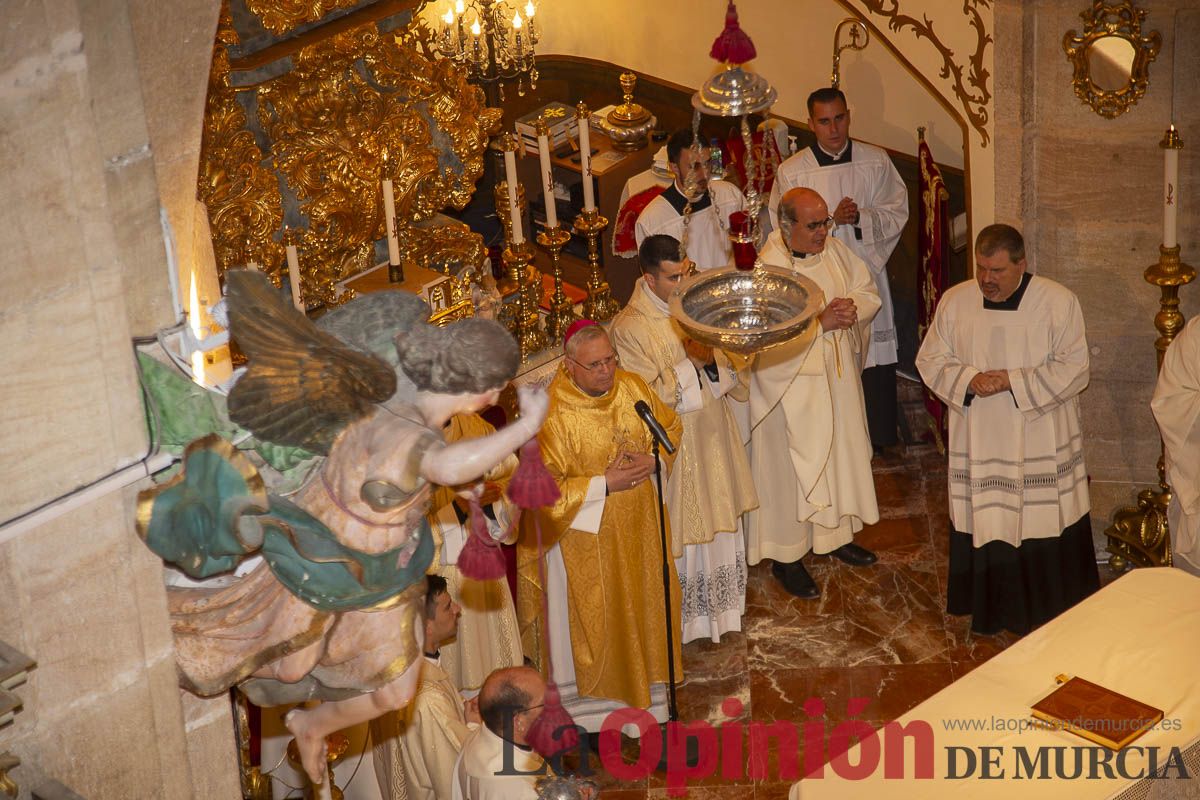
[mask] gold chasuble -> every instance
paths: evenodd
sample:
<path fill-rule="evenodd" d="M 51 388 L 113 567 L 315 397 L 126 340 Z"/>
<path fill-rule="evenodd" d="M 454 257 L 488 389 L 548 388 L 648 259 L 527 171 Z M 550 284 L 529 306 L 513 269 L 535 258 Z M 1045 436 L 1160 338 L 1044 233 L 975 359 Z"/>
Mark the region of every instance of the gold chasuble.
<path fill-rule="evenodd" d="M 649 708 L 651 701 L 651 684 L 666 683 L 668 671 L 656 489 L 652 480 L 599 498 L 603 505 L 597 534 L 573 528 L 597 475 L 600 480 L 619 452 L 651 453 L 651 436 L 633 408 L 638 399 L 647 402 L 673 443 L 679 441 L 683 428 L 677 415 L 637 376 L 617 368 L 613 389 L 599 398 L 582 392 L 561 367 L 549 386 L 550 410 L 538 438 L 546 465 L 563 494 L 552 508 L 538 510 L 544 551 L 556 547 L 565 570 L 565 598 L 549 597 L 552 618 L 566 606 L 575 684 L 578 696 L 613 700 L 632 707 Z M 545 626 L 533 514 L 524 514 L 518 546 L 518 613 L 525 652 L 545 672 Z M 673 560 L 668 558 L 677 678 L 681 677 L 679 584 Z M 563 663 L 565 641 L 554 641 L 556 675 L 569 709 L 572 686 L 562 680 L 572 665 Z M 664 478 L 674 459 L 662 452 Z"/>

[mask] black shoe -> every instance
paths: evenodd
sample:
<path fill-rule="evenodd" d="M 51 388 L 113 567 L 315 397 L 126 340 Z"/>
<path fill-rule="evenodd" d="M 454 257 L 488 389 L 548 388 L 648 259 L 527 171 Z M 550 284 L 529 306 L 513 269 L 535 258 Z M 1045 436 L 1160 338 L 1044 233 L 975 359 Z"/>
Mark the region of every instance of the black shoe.
<path fill-rule="evenodd" d="M 829 554 L 848 564 L 855 566 L 867 566 L 876 563 L 878 559 L 874 553 L 854 543 L 848 543 L 836 549 Z"/>
<path fill-rule="evenodd" d="M 820 590 L 811 576 L 801 562 L 798 560 L 789 564 L 773 563 L 772 570 L 773 574 L 790 594 L 802 599 L 814 599 L 820 596 Z"/>

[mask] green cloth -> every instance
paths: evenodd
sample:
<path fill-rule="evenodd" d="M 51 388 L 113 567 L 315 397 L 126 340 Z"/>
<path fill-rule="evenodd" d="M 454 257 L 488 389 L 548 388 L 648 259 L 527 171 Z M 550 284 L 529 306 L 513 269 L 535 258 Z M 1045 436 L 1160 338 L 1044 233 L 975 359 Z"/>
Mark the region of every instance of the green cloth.
<path fill-rule="evenodd" d="M 414 535 L 418 536 L 416 548 L 406 566 L 399 563 L 401 547 L 377 554 L 361 552 L 342 543 L 322 522 L 288 500 L 254 491 L 251 481 L 252 468 L 239 453 L 228 459 L 221 451 L 226 444 L 214 436 L 185 453 L 182 473 L 173 484 L 150 490 L 145 497 L 149 518 L 142 535 L 152 551 L 193 578 L 206 578 L 233 570 L 242 560 L 260 550 L 278 581 L 293 594 L 322 613 L 369 608 L 386 602 L 423 577 L 433 558 L 434 544 L 428 522 L 423 518 Z"/>
<path fill-rule="evenodd" d="M 304 483 L 313 468 L 319 465 L 324 457 L 299 447 L 286 447 L 258 440 L 229 419 L 225 397 L 196 384 L 176 369 L 139 351 L 138 360 L 154 440 L 163 451 L 178 455 L 191 442 L 213 432 L 237 443 L 239 449 L 256 453 L 281 476 L 270 487 L 278 493 L 286 494 L 296 490 Z"/>
<path fill-rule="evenodd" d="M 325 612 L 369 608 L 386 602 L 423 577 L 432 561 L 434 550 L 433 537 L 427 520 L 423 517 L 414 535 L 418 537 L 417 546 L 406 566 L 399 565 L 400 547 L 376 555 L 359 551 L 340 543 L 325 526 L 297 506 L 281 498 L 271 497 L 271 514 L 263 519 L 265 531 L 262 552 L 274 574 L 286 588 L 310 606 Z"/>

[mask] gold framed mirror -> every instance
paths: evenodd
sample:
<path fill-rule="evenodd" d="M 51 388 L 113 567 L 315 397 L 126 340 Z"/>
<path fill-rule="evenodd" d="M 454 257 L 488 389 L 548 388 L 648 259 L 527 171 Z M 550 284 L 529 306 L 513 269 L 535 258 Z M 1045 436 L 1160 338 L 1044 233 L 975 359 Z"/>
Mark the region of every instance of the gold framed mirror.
<path fill-rule="evenodd" d="M 1147 12 L 1136 7 L 1132 0 L 1113 3 L 1095 0 L 1090 8 L 1079 14 L 1085 23 L 1083 33 L 1079 36 L 1073 29 L 1064 34 L 1063 47 L 1074 69 L 1072 81 L 1076 95 L 1102 117 L 1113 119 L 1126 112 L 1145 94 L 1148 84 L 1148 66 L 1156 57 L 1162 43 L 1158 30 L 1142 36 L 1141 27 Z"/>

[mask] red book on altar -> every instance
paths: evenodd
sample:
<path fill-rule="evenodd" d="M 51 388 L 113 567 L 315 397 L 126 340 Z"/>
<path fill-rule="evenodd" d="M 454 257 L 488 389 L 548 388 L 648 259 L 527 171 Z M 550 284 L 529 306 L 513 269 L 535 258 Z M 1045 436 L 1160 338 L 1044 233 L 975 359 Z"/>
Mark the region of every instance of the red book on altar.
<path fill-rule="evenodd" d="M 1114 750 L 1122 749 L 1158 723 L 1165 716 L 1163 711 L 1078 677 L 1073 677 L 1065 680 L 1060 687 L 1032 707 L 1032 715 L 1058 729 L 1064 730 Z M 1066 676 L 1058 676 L 1061 682 Z"/>

